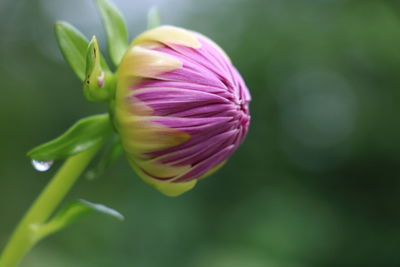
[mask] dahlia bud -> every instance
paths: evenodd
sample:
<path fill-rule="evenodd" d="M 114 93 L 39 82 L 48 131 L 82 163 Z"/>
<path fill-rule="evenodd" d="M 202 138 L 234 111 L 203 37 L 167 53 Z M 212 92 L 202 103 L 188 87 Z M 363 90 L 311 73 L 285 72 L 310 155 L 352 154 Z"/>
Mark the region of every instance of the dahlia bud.
<path fill-rule="evenodd" d="M 251 97 L 243 80 L 222 49 L 209 39 L 198 33 L 171 26 L 161 26 L 142 33 L 134 40 L 121 61 L 117 74 L 117 86 L 114 115 L 116 127 L 121 136 L 122 144 L 131 165 L 141 178 L 166 195 L 175 196 L 183 193 L 193 188 L 198 180 L 207 176 L 222 166 L 243 141 L 247 132 L 250 119 L 248 105 Z"/>

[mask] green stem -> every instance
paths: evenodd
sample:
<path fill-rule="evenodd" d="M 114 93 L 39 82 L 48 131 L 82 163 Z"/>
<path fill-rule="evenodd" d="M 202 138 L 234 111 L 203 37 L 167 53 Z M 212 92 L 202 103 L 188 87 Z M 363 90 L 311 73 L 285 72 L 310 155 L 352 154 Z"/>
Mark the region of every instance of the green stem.
<path fill-rule="evenodd" d="M 99 149 L 101 145 L 98 145 L 71 157 L 66 161 L 36 200 L 18 225 L 5 248 L 0 258 L 0 267 L 16 267 L 24 256 L 35 244 L 38 240 L 37 229 L 46 222 L 71 188 Z"/>

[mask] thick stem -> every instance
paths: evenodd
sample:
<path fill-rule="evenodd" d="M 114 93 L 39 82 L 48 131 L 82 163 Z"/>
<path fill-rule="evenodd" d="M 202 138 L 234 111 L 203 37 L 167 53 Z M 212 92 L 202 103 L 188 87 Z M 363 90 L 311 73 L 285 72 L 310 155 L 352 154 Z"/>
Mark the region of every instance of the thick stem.
<path fill-rule="evenodd" d="M 24 256 L 34 245 L 37 242 L 36 229 L 46 222 L 71 188 L 99 149 L 101 145 L 99 145 L 71 157 L 66 161 L 36 200 L 18 225 L 5 248 L 0 258 L 0 267 L 16 267 Z"/>

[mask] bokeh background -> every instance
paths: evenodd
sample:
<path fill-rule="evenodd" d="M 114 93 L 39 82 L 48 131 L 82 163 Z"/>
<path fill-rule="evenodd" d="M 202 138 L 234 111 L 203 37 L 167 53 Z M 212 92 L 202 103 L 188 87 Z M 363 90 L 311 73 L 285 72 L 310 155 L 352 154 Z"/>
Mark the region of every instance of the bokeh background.
<path fill-rule="evenodd" d="M 147 0 L 114 0 L 128 21 L 131 39 L 146 28 L 146 11 L 153 5 L 158 5 L 164 23 L 186 27 L 207 34 L 224 48 L 244 77 L 253 97 L 251 105 L 252 123 L 247 140 L 224 168 L 189 192 L 177 198 L 166 198 L 138 179 L 122 156 L 100 179 L 92 181 L 81 179 L 67 199 L 83 198 L 108 205 L 121 211 L 127 218 L 122 223 L 101 215 L 93 215 L 40 243 L 25 259 L 21 267 L 115 267 L 229 267 L 400 266 L 400 122 L 400 2 L 395 0 Z M 4 245 L 14 226 L 60 164 L 45 173 L 36 173 L 25 154 L 27 150 L 58 135 L 80 117 L 104 111 L 104 105 L 86 102 L 82 96 L 80 84 L 61 57 L 53 33 L 53 23 L 57 20 L 68 20 L 89 37 L 94 34 L 105 44 L 104 35 L 98 14 L 91 0 L 0 0 L 0 249 Z"/>

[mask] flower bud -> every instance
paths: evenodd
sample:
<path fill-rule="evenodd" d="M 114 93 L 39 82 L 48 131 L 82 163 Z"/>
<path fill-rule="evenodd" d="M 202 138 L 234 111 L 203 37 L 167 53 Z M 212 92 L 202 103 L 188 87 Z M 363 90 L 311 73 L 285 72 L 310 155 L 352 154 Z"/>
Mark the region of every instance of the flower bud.
<path fill-rule="evenodd" d="M 114 116 L 116 128 L 120 134 L 123 146 L 131 165 L 141 178 L 165 194 L 171 196 L 176 196 L 193 188 L 198 180 L 207 176 L 222 166 L 243 141 L 247 132 L 250 119 L 248 105 L 251 97 L 243 80 L 222 49 L 206 37 L 194 32 L 171 26 L 161 26 L 145 32 L 137 37 L 131 44 L 123 58 L 118 69 Z"/>

